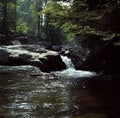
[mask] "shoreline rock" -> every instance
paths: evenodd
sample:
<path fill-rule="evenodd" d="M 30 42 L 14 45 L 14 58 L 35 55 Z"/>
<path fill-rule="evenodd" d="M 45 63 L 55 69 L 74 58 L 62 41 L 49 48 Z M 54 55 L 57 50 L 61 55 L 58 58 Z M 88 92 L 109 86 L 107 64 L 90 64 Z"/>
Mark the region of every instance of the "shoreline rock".
<path fill-rule="evenodd" d="M 0 47 L 0 65 L 9 65 L 13 66 L 24 65 L 30 65 L 34 66 L 39 67 L 41 71 L 46 72 L 61 70 L 66 68 L 66 67 L 60 56 L 57 52 L 53 51 L 50 51 L 44 48 L 40 48 L 42 47 L 38 45 L 18 45 L 12 46 L 12 45 L 10 46 L 4 46 Z"/>
<path fill-rule="evenodd" d="M 101 36 L 91 35 L 86 35 L 88 34 L 81 36 L 73 40 L 68 44 L 64 47 L 69 50 L 69 54 L 67 54 L 72 60 L 72 61 L 74 64 L 76 69 L 80 70 L 83 69 L 81 70 L 99 71 L 97 72 L 103 71 L 105 73 L 111 73 L 116 74 L 120 73 L 120 62 L 119 64 L 120 57 L 120 53 L 119 55 L 120 49 L 120 37 L 113 37 L 112 39 L 105 41 L 103 41 Z"/>

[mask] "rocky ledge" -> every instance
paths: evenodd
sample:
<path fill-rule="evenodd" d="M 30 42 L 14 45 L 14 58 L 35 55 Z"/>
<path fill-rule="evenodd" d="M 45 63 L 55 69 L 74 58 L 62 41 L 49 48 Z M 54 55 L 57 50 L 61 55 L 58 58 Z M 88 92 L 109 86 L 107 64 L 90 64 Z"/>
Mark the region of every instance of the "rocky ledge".
<path fill-rule="evenodd" d="M 74 63 L 76 69 L 89 70 L 97 71 L 99 72 L 104 71 L 102 72 L 113 74 L 118 74 L 119 76 L 120 70 L 120 37 L 118 36 L 116 36 L 109 40 L 102 40 L 103 37 L 102 37 L 98 35 L 90 35 L 85 34 L 87 35 L 82 35 L 78 37 L 77 38 L 72 40 L 71 42 L 66 45 L 65 49 L 68 50 L 69 53 L 67 55 L 71 58 L 73 63 Z"/>
<path fill-rule="evenodd" d="M 25 65 L 30 65 L 34 66 L 39 67 L 41 71 L 46 72 L 54 71 L 59 70 L 65 69 L 66 67 L 60 56 L 57 52 L 53 51 L 50 51 L 44 48 L 42 48 L 38 45 L 18 45 L 12 46 L 12 45 L 10 46 L 1 46 L 0 49 L 0 65 L 8 65 L 12 66 Z"/>

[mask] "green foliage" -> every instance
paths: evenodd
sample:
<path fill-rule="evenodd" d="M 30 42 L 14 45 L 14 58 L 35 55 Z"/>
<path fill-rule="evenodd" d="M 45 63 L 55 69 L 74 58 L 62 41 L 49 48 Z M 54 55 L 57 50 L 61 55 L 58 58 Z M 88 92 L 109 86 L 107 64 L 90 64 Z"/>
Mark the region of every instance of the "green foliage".
<path fill-rule="evenodd" d="M 49 18 L 50 24 L 54 25 L 55 27 L 59 28 L 64 31 L 65 35 L 66 33 L 67 40 L 71 40 L 70 39 L 79 35 L 82 34 L 90 33 L 100 35 L 106 35 L 106 37 L 109 37 L 107 33 L 105 32 L 110 32 L 111 29 L 104 31 L 105 30 L 104 27 L 105 21 L 104 23 L 105 17 L 105 15 L 110 12 L 117 8 L 119 6 L 116 0 L 94 0 L 96 1 L 89 0 L 83 1 L 85 0 L 74 0 L 71 2 L 73 3 L 68 6 L 62 3 L 66 2 L 66 0 L 56 0 L 60 2 L 55 2 L 54 0 L 54 5 L 52 0 L 52 4 L 49 4 L 43 11 L 43 13 L 47 15 Z M 109 34 L 112 35 L 112 33 Z M 70 1 L 69 2 L 70 4 Z"/>
<path fill-rule="evenodd" d="M 81 34 L 91 33 L 99 35 L 105 35 L 109 37 L 107 33 L 105 32 L 111 32 L 109 31 L 104 31 L 104 16 L 108 13 L 110 13 L 115 9 L 119 8 L 120 4 L 119 5 L 119 0 L 67 0 L 8 0 L 10 1 L 1 0 L 0 3 L 0 22 L 1 26 L 3 23 L 3 19 L 6 19 L 6 25 L 8 26 L 9 30 L 14 30 L 26 33 L 30 34 L 28 35 L 36 36 L 40 39 L 57 40 L 63 40 L 64 37 L 66 39 L 64 40 L 69 40 Z M 7 12 L 5 15 L 3 8 L 5 7 L 5 3 L 7 6 L 6 8 Z M 58 35 L 61 34 L 62 36 Z"/>
<path fill-rule="evenodd" d="M 16 30 L 19 32 L 27 33 L 29 29 L 27 26 L 27 23 L 25 22 L 21 19 L 20 18 L 17 22 L 17 25 Z"/>
<path fill-rule="evenodd" d="M 63 6 L 55 1 L 54 3 L 54 1 L 46 7 L 46 8 L 41 12 L 47 16 L 48 19 L 49 17 L 49 22 L 50 20 L 49 24 L 53 25 L 57 28 L 61 29 L 62 30 L 66 33 L 68 33 L 69 35 L 67 36 L 70 37 L 74 34 L 71 33 L 69 34 L 69 29 L 71 28 L 69 20 L 67 23 L 67 19 L 69 14 L 69 7 Z"/>
<path fill-rule="evenodd" d="M 15 6 L 13 3 L 8 3 L 8 5 L 7 5 L 9 10 L 13 10 Z"/>

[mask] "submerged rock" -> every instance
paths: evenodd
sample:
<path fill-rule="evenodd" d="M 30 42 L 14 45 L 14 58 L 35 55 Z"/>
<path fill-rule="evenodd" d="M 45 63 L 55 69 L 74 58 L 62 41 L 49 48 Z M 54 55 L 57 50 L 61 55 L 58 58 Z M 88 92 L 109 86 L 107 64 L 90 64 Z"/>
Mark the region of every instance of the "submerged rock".
<path fill-rule="evenodd" d="M 59 70 L 65 69 L 66 67 L 60 56 L 57 52 L 53 51 L 50 51 L 40 47 L 39 45 L 17 45 L 15 46 L 4 46 L 0 47 L 0 65 L 9 65 L 13 66 L 24 65 L 30 65 L 34 66 L 39 67 L 41 71 L 47 72 Z"/>

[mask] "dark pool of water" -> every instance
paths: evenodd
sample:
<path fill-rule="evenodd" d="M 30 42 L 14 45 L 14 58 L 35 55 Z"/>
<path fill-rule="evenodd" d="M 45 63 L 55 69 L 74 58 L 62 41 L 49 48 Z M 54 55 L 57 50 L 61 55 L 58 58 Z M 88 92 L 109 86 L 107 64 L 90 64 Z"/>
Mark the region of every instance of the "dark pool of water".
<path fill-rule="evenodd" d="M 119 89 L 118 84 L 114 84 L 114 82 L 110 81 L 109 80 L 105 81 L 101 79 L 93 78 L 80 78 L 72 79 L 74 78 L 69 79 L 65 78 L 55 77 L 52 75 L 47 74 L 40 76 L 35 76 L 31 75 L 32 71 L 17 71 L 13 70 L 15 71 L 10 71 L 0 72 L 0 118 L 120 118 L 120 93 Z"/>

